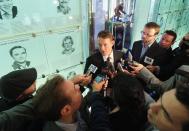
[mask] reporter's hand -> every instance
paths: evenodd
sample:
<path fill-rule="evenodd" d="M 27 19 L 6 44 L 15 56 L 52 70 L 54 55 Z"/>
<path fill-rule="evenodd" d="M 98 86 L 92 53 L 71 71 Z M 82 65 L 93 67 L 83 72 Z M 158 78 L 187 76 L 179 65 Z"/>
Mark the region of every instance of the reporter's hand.
<path fill-rule="evenodd" d="M 157 66 L 156 66 L 149 65 L 145 67 L 153 73 L 157 72 L 158 69 Z"/>
<path fill-rule="evenodd" d="M 134 64 L 129 66 L 134 70 L 130 72 L 132 73 L 135 74 L 138 74 L 144 66 L 142 64 L 138 63 L 134 62 L 136 63 L 132 63 Z"/>
<path fill-rule="evenodd" d="M 92 76 L 92 75 L 87 76 L 85 75 L 78 75 L 74 76 L 72 79 L 71 77 L 71 81 L 75 84 L 79 84 L 84 86 L 85 85 L 89 84 L 91 82 Z"/>
<path fill-rule="evenodd" d="M 123 73 L 124 73 L 131 76 L 137 76 L 133 73 L 132 73 L 126 69 L 123 69 Z"/>
<path fill-rule="evenodd" d="M 92 74 L 88 76 L 84 75 L 84 76 L 80 84 L 80 85 L 85 86 L 89 84 L 91 82 L 92 78 Z"/>
<path fill-rule="evenodd" d="M 92 91 L 94 92 L 98 92 L 102 90 L 102 88 L 107 86 L 108 82 L 108 80 L 104 80 L 98 83 L 95 81 L 93 81 L 92 86 Z"/>
<path fill-rule="evenodd" d="M 83 75 L 79 74 L 81 75 L 76 75 L 72 78 L 70 80 L 75 84 L 79 84 L 82 80 L 84 76 L 85 75 Z"/>

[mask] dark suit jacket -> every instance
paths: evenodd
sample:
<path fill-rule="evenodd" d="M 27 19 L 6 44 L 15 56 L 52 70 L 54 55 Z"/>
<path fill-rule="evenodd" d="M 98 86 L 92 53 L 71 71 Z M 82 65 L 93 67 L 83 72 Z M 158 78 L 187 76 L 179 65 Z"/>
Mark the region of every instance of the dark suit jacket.
<path fill-rule="evenodd" d="M 181 50 L 179 47 L 175 49 L 172 52 L 172 57 L 170 61 L 165 65 L 160 66 L 160 71 L 158 77 L 159 79 L 164 81 L 168 79 L 172 76 L 174 75 L 176 69 L 182 65 L 189 65 L 189 50 L 188 48 L 188 52 L 185 50 Z"/>
<path fill-rule="evenodd" d="M 134 112 L 130 111 L 126 110 L 128 109 L 121 110 L 123 111 L 118 111 L 109 115 L 110 123 L 111 123 L 111 127 L 113 131 L 123 131 L 124 128 L 124 131 L 144 131 L 145 125 L 145 124 L 147 121 L 147 112 L 146 110 L 141 108 L 140 114 L 138 111 L 137 113 L 133 111 Z"/>
<path fill-rule="evenodd" d="M 138 62 L 144 65 L 144 66 L 148 65 L 148 64 L 144 62 L 144 60 L 146 56 L 150 58 L 154 59 L 154 61 L 152 65 L 161 65 L 165 60 L 164 61 L 165 57 L 164 56 L 166 52 L 166 50 L 159 46 L 156 41 L 153 43 L 143 56 L 141 59 L 140 57 L 142 50 L 142 42 L 141 40 L 139 41 L 134 42 L 132 50 L 133 60 Z"/>
<path fill-rule="evenodd" d="M 105 65 L 105 63 L 103 59 L 103 57 L 100 52 L 98 52 L 92 55 L 87 58 L 85 67 L 84 72 L 85 73 L 86 73 L 90 65 L 92 64 L 96 66 L 98 68 L 96 72 L 92 77 L 93 77 L 93 79 L 98 75 L 96 74 L 101 74 L 102 69 Z M 124 53 L 119 51 L 113 50 L 114 60 L 114 64 L 115 70 L 117 66 L 117 63 L 122 57 L 123 59 Z"/>
<path fill-rule="evenodd" d="M 30 99 L 34 96 L 31 95 L 21 100 L 17 101 L 15 100 L 9 101 L 4 98 L 0 98 L 0 112 L 3 111 L 10 109 L 19 104 L 21 104 Z"/>

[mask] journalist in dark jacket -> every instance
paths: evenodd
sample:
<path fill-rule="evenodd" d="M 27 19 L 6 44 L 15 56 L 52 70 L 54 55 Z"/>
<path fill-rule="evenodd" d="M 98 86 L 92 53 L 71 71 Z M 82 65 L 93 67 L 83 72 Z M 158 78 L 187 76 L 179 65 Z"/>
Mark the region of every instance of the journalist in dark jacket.
<path fill-rule="evenodd" d="M 145 98 L 144 94 L 143 87 L 139 81 L 134 77 L 128 76 L 127 74 L 123 73 L 119 74 L 113 79 L 113 98 L 117 106 L 117 107 L 114 108 L 109 116 L 111 125 L 113 131 L 123 131 L 121 130 L 128 131 L 144 131 L 145 127 L 145 126 L 147 123 L 147 109 L 145 106 Z"/>
<path fill-rule="evenodd" d="M 0 82 L 0 91 L 1 95 L 0 102 L 0 111 L 4 111 L 24 102 L 29 99 L 32 98 L 32 93 L 34 93 L 36 86 L 35 82 L 37 77 L 37 72 L 35 68 L 28 68 L 30 69 L 25 69 L 14 71 L 11 72 L 1 77 Z"/>

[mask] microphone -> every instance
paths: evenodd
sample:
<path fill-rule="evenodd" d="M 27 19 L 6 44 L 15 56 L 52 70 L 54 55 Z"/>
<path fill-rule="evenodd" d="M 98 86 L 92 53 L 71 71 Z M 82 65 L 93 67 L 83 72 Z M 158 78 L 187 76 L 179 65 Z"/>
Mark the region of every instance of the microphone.
<path fill-rule="evenodd" d="M 86 76 L 88 76 L 92 73 L 95 73 L 97 70 L 98 69 L 95 65 L 91 64 L 88 69 L 86 73 L 85 72 Z"/>
<path fill-rule="evenodd" d="M 107 61 L 105 61 L 105 66 L 106 67 L 102 68 L 102 74 L 106 75 L 110 78 L 112 78 L 116 75 L 116 71 L 114 65 L 110 62 L 110 58 L 107 58 Z"/>
<path fill-rule="evenodd" d="M 128 62 L 133 62 L 133 57 L 130 51 L 128 54 Z"/>
<path fill-rule="evenodd" d="M 117 69 L 122 72 L 124 72 L 122 65 L 123 66 L 119 61 L 117 64 Z"/>

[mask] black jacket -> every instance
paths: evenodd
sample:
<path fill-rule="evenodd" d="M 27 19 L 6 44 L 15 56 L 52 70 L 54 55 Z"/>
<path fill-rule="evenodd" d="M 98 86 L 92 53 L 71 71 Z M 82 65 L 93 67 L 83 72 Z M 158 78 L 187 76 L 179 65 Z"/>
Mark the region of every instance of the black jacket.
<path fill-rule="evenodd" d="M 155 41 L 146 52 L 141 59 L 140 57 L 142 50 L 143 44 L 141 40 L 139 41 L 134 42 L 132 50 L 133 60 L 138 62 L 144 65 L 144 66 L 148 65 L 148 64 L 144 62 L 144 60 L 146 56 L 150 58 L 154 59 L 154 61 L 152 65 L 161 65 L 165 60 L 164 61 L 165 57 L 164 56 L 166 52 L 166 50 L 159 46 L 157 42 Z"/>
<path fill-rule="evenodd" d="M 111 126 L 112 130 L 115 131 L 144 131 L 145 129 L 145 125 L 147 122 L 147 111 L 145 109 L 141 109 L 140 114 L 139 112 L 135 112 L 129 111 L 126 109 L 122 110 L 120 110 L 116 112 L 109 115 Z"/>
<path fill-rule="evenodd" d="M 32 96 L 29 96 L 21 100 L 17 101 L 16 100 L 14 101 L 9 101 L 3 98 L 0 98 L 0 112 L 3 111 L 10 109 L 15 106 L 19 104 L 21 104 L 28 100 L 32 98 L 34 96 L 30 95 Z"/>
<path fill-rule="evenodd" d="M 172 76 L 174 75 L 176 69 L 180 67 L 182 65 L 189 65 L 189 49 L 185 50 L 182 50 L 182 49 L 178 47 L 179 48 L 174 49 L 172 55 L 173 53 L 173 55 L 170 62 L 168 64 L 160 66 L 159 78 L 164 81 L 168 79 Z"/>

